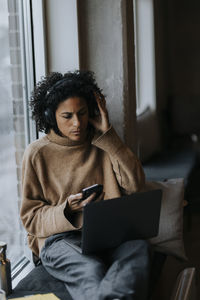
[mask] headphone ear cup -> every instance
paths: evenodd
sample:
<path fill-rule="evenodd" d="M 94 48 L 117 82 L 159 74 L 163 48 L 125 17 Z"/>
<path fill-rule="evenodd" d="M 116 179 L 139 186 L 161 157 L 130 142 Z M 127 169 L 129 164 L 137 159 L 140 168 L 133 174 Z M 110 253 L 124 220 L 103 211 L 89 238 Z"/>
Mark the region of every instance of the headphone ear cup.
<path fill-rule="evenodd" d="M 47 123 L 52 126 L 54 125 L 54 116 L 52 111 L 48 108 L 47 108 L 44 113 L 45 114 L 45 118 Z"/>

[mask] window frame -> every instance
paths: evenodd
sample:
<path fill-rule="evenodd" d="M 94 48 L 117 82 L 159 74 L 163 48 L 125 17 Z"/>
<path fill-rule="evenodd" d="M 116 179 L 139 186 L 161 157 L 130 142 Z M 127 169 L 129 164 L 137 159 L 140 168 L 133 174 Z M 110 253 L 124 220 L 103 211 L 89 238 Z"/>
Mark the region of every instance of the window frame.
<path fill-rule="evenodd" d="M 35 121 L 32 120 L 29 105 L 29 99 L 36 83 L 40 80 L 42 76 L 46 76 L 47 72 L 47 40 L 46 21 L 46 6 L 43 0 L 19 0 L 20 33 L 21 53 L 21 59 L 23 79 L 23 98 L 24 108 L 25 124 L 26 146 L 39 137 L 40 137 L 44 134 L 37 131 Z M 12 267 L 12 273 L 13 287 L 34 268 L 32 252 L 26 244 L 24 250 L 24 257 Z M 76 18 L 74 22 L 77 33 L 74 42 L 76 46 L 77 57 L 76 62 L 76 68 L 79 67 L 79 56 L 77 12 L 77 0 L 73 5 L 73 11 Z"/>
<path fill-rule="evenodd" d="M 25 122 L 25 126 L 26 146 L 32 141 L 36 139 L 37 137 L 36 127 L 35 124 L 31 118 L 29 107 L 29 99 L 32 91 L 34 87 L 35 80 L 34 59 L 33 49 L 32 28 L 32 22 L 29 22 L 29 20 L 32 20 L 31 9 L 31 0 L 23 0 L 19 2 L 19 9 L 20 31 L 21 53 L 21 59 L 23 79 L 23 98 L 24 108 Z"/>
<path fill-rule="evenodd" d="M 44 4 L 43 0 L 23 0 L 18 2 L 19 8 L 20 47 L 21 53 L 22 80 L 23 84 L 23 92 L 22 99 L 23 97 L 24 115 L 25 137 L 25 146 L 27 147 L 29 143 L 35 140 L 38 136 L 35 122 L 32 120 L 31 113 L 29 106 L 29 101 L 31 93 L 34 88 L 36 80 L 39 80 L 42 76 L 46 74 L 46 51 L 45 38 L 44 15 Z M 32 252 L 26 244 L 24 246 L 24 256 L 12 266 L 11 276 L 13 289 L 21 279 L 32 270 L 34 266 L 33 261 Z M 40 27 L 42 23 L 42 31 Z M 40 55 L 38 54 L 40 49 Z"/>

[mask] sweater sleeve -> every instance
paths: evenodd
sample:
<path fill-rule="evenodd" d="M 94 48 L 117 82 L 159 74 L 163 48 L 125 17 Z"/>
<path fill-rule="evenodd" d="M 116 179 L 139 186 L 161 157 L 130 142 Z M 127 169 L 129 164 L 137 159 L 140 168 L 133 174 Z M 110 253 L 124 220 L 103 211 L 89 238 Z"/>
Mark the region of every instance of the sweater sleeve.
<path fill-rule="evenodd" d="M 92 144 L 106 152 L 109 156 L 118 182 L 124 193 L 129 194 L 141 190 L 144 185 L 145 177 L 143 169 L 141 164 L 139 160 L 136 156 L 121 140 L 112 126 L 105 133 L 101 135 L 95 140 L 93 140 Z"/>
<path fill-rule="evenodd" d="M 33 165 L 33 161 L 32 157 L 25 152 L 22 165 L 22 203 L 20 213 L 21 219 L 24 226 L 28 233 L 35 236 L 45 238 L 54 234 L 72 230 L 78 229 L 71 224 L 66 218 L 64 214 L 64 210 L 66 205 L 66 202 L 60 205 L 52 205 L 47 202 L 44 198 L 42 190 L 37 174 Z"/>

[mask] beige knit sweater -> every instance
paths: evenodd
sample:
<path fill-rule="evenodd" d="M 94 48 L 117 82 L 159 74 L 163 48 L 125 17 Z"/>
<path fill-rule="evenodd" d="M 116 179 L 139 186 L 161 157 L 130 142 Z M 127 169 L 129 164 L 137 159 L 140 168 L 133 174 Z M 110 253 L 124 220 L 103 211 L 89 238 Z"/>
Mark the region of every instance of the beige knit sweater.
<path fill-rule="evenodd" d="M 45 136 L 29 145 L 24 153 L 22 173 L 22 184 L 23 196 L 21 210 L 21 218 L 24 226 L 28 233 L 28 240 L 29 246 L 36 255 L 38 256 L 46 238 L 54 234 L 72 230 L 77 230 L 81 228 L 82 224 L 82 213 L 77 213 L 73 225 L 64 215 L 64 209 L 66 205 L 66 200 L 69 195 L 81 192 L 82 188 L 98 183 L 103 185 L 105 194 L 104 199 L 119 197 L 123 193 L 131 193 L 139 190 L 144 185 L 144 173 L 139 161 L 131 151 L 120 139 L 112 127 L 107 132 L 99 136 L 95 139 L 88 138 L 84 143 L 80 144 L 72 141 L 67 138 L 59 136 L 52 131 Z"/>

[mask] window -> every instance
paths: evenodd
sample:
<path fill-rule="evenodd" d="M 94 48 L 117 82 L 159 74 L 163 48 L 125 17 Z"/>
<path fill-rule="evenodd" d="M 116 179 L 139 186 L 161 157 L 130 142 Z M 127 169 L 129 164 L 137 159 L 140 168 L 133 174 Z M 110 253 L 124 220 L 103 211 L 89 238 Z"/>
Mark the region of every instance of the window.
<path fill-rule="evenodd" d="M 0 12 L 0 66 L 0 86 L 1 90 L 0 99 L 0 162 L 1 166 L 0 171 L 0 201 L 1 205 L 0 214 L 0 240 L 7 243 L 7 255 L 11 262 L 13 268 L 20 259 L 24 256 L 25 242 L 24 243 L 25 232 L 21 223 L 19 214 L 21 203 L 21 164 L 24 151 L 26 146 L 30 141 L 33 135 L 34 129 L 30 120 L 27 101 L 34 84 L 33 77 L 30 76 L 33 72 L 28 61 L 33 61 L 31 55 L 27 51 L 26 45 L 28 42 L 32 52 L 30 45 L 31 36 L 29 28 L 26 23 L 26 33 L 24 24 L 27 11 L 30 8 L 29 1 L 7 0 L 0 0 L 1 11 Z M 26 36 L 28 29 L 29 31 L 29 40 Z"/>
<path fill-rule="evenodd" d="M 136 82 L 137 104 L 137 114 L 145 110 L 145 108 L 149 107 L 154 110 L 156 103 L 155 78 L 155 64 L 154 41 L 154 23 L 153 4 L 153 0 L 134 0 L 134 13 L 135 29 L 136 61 Z"/>
<path fill-rule="evenodd" d="M 46 75 L 46 39 L 44 11 L 44 0 L 33 1 L 29 0 L 0 0 L 1 9 L 0 14 L 0 41 L 1 45 L 0 50 L 0 85 L 1 89 L 0 100 L 0 161 L 1 165 L 0 172 L 0 202 L 1 206 L 0 211 L 0 240 L 7 242 L 7 255 L 11 262 L 12 268 L 16 269 L 16 264 L 21 267 L 21 263 L 17 264 L 25 255 L 30 259 L 31 251 L 25 246 L 26 234 L 20 220 L 19 214 L 21 203 L 21 164 L 24 151 L 27 145 L 38 137 L 36 130 L 35 124 L 31 119 L 28 104 L 31 91 L 33 90 L 35 81 L 41 80 L 41 76 Z M 70 11 L 76 12 L 76 4 L 69 3 Z M 47 13 L 47 18 L 48 22 L 52 23 L 52 16 Z M 49 54 L 52 69 L 56 66 L 52 62 L 50 53 Z M 78 40 L 76 35 L 76 50 L 78 54 L 77 44 Z M 77 55 L 76 58 L 76 64 L 78 64 Z M 68 3 L 64 2 L 65 8 Z M 52 35 L 48 37 L 51 40 Z M 17 273 L 19 269 L 17 266 Z"/>
<path fill-rule="evenodd" d="M 1 9 L 0 16 L 0 60 L 1 64 L 0 73 L 0 90 L 1 88 L 0 101 L 1 106 L 0 113 L 0 166 L 0 201 L 1 205 L 0 214 L 0 240 L 7 242 L 7 252 L 12 264 L 15 262 L 23 255 L 23 230 L 19 218 L 20 192 L 21 176 L 21 162 L 25 144 L 24 109 L 22 95 L 22 76 L 20 50 L 19 23 L 19 17 L 17 13 L 17 4 L 12 1 L 0 0 Z"/>

